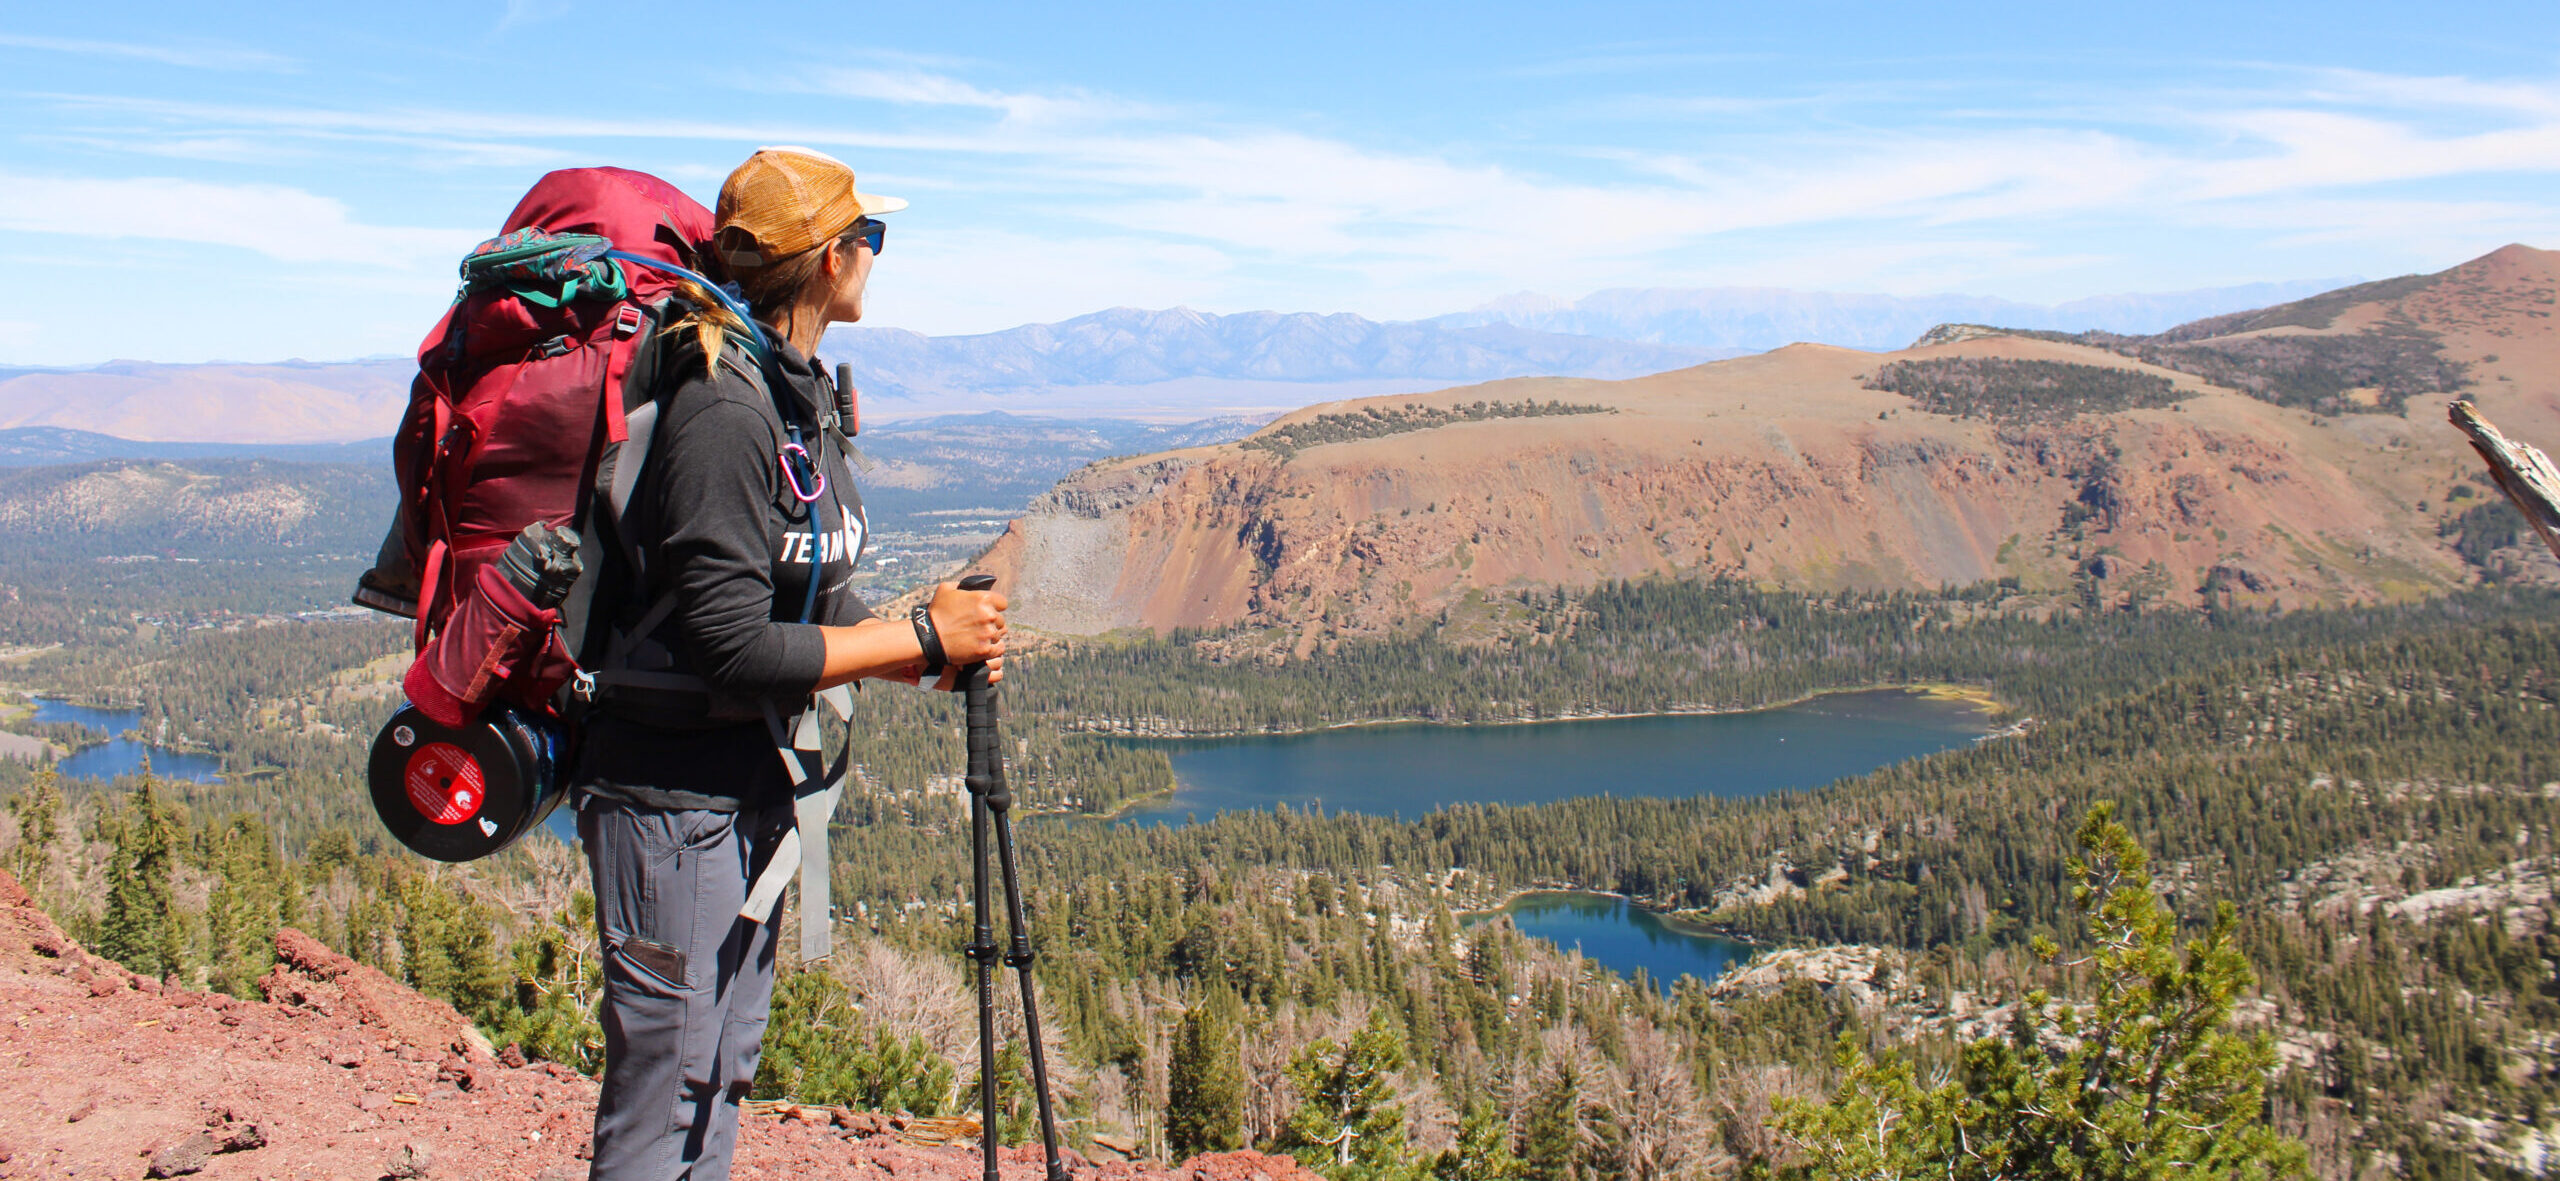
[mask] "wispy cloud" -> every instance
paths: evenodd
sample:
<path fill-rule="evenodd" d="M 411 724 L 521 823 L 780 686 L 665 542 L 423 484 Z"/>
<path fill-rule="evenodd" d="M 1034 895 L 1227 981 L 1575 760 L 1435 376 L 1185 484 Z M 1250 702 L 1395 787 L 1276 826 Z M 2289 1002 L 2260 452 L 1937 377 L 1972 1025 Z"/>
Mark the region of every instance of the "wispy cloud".
<path fill-rule="evenodd" d="M 1008 326 L 1034 319 L 1055 319 L 1113 306 L 1161 306 L 1169 302 L 1216 299 L 1232 292 L 1239 263 L 1229 252 L 1197 244 L 1057 237 L 991 227 L 916 238 L 899 244 L 899 264 L 874 271 L 870 299 L 877 321 L 899 324 Z M 1168 301 L 1168 290 L 1190 293 Z M 987 282 L 989 275 L 1004 275 L 1002 283 Z"/>
<path fill-rule="evenodd" d="M 263 51 L 232 46 L 210 45 L 182 46 L 136 42 L 72 39 L 0 32 L 0 46 L 79 55 L 121 58 L 189 68 L 240 71 L 286 71 L 298 67 L 294 59 Z"/>
<path fill-rule="evenodd" d="M 1413 213 L 1416 202 L 1464 217 L 1490 184 L 1536 188 L 1606 205 L 1605 188 L 1643 206 L 1669 195 L 1697 204 L 1701 231 L 1856 216 L 1904 216 L 1953 221 L 2146 201 L 2164 193 L 2204 200 L 2458 175 L 2560 172 L 2560 87 L 2323 72 L 2329 90 L 2306 89 L 2296 104 L 2163 112 L 2154 118 L 2206 133 L 2187 142 L 2122 130 L 2033 124 L 1885 131 L 1835 128 L 1766 138 L 1749 157 L 1596 148 L 1582 152 L 1651 176 L 1655 191 L 1620 180 L 1556 183 L 1502 168 L 1462 164 L 1430 153 L 1385 153 L 1337 140 L 1192 118 L 1158 125 L 1175 112 L 1106 95 L 1004 91 L 922 69 L 833 69 L 806 74 L 798 84 L 815 92 L 911 107 L 980 110 L 1005 117 L 983 125 L 917 130 L 909 123 L 641 118 L 428 109 L 363 110 L 240 106 L 78 95 L 42 96 L 71 108 L 123 112 L 222 133 L 432 136 L 439 142 L 657 139 L 744 142 L 780 137 L 847 147 L 956 156 L 1012 156 L 1044 160 L 1065 176 L 1133 187 L 1378 206 L 1381 214 Z M 2411 112 L 2342 111 L 2321 95 L 2351 92 L 2356 103 L 2458 103 L 2504 111 L 2516 126 L 2483 130 L 2437 131 Z M 1071 118 L 1084 126 L 1024 128 L 1016 120 L 1054 124 Z"/>
<path fill-rule="evenodd" d="M 1524 144 L 1372 142 L 1069 89 L 1035 90 L 990 84 L 963 66 L 876 58 L 873 65 L 784 71 L 755 83 L 777 118 L 748 117 L 757 106 L 705 104 L 699 118 L 538 107 L 481 110 L 196 102 L 114 95 L 24 95 L 55 110 L 58 135 L 127 141 L 133 151 L 221 160 L 319 154 L 364 141 L 396 146 L 453 166 L 546 167 L 647 145 L 664 173 L 701 185 L 753 143 L 800 142 L 846 153 L 889 190 L 943 196 L 933 236 L 907 239 L 881 280 L 882 312 L 910 307 L 935 328 L 994 327 L 1006 316 L 1053 317 L 1108 303 L 1339 307 L 1412 315 L 1468 305 L 1493 292 L 1788 279 L 1931 291 L 2099 268 L 2118 240 L 2066 228 L 2139 226 L 2154 236 L 2209 230 L 2285 246 L 2351 241 L 2401 251 L 2483 234 L 2527 236 L 2560 232 L 2560 203 L 2447 197 L 2446 183 L 2560 175 L 2560 84 L 2299 70 L 2250 90 L 2104 96 L 2093 87 L 2036 107 L 1877 96 L 1889 82 L 1847 84 L 1826 95 L 1653 100 L 1667 113 L 1759 115 L 1668 135 L 1552 135 Z M 215 186 L 239 217 L 135 223 L 165 182 L 55 181 L 40 202 L 14 178 L 0 200 L 0 224 L 58 232 L 146 234 L 239 246 L 278 257 L 390 266 L 468 246 L 468 234 L 374 226 L 344 206 L 299 190 Z M 1890 127 L 1839 117 L 1840 95 L 1897 112 Z M 773 89 L 840 100 L 769 102 Z M 1073 232 L 1030 234 L 1011 227 L 1036 222 Z"/>
<path fill-rule="evenodd" d="M 365 225 L 352 217 L 343 203 L 296 189 L 271 185 L 226 185 L 167 178 L 105 179 L 0 174 L 0 230 L 114 239 L 143 238 L 241 248 L 286 262 L 347 264 L 402 270 L 449 262 L 482 236 L 472 231 Z"/>
<path fill-rule="evenodd" d="M 899 105 L 973 108 L 1000 113 L 1010 120 L 1042 124 L 1164 118 L 1172 114 L 1169 109 L 1079 90 L 1050 93 L 993 91 L 945 73 L 916 69 L 829 68 L 813 71 L 795 88 L 837 97 L 880 101 Z"/>
<path fill-rule="evenodd" d="M 362 109 L 225 104 L 112 95 L 56 93 L 28 96 L 70 110 L 138 116 L 153 121 L 136 134 L 169 134 L 171 128 L 195 127 L 254 131 L 278 135 L 356 134 L 389 137 L 467 137 L 564 145 L 584 140 L 641 140 L 714 141 L 733 144 L 788 142 L 934 152 L 999 152 L 1029 141 L 976 133 L 904 133 L 811 122 L 618 117 L 426 108 Z"/>
<path fill-rule="evenodd" d="M 1769 55 L 1729 52 L 1675 51 L 1629 48 L 1618 52 L 1598 52 L 1548 60 L 1515 67 L 1508 71 L 1512 76 L 1543 78 L 1654 73 L 1670 70 L 1693 71 L 1701 67 L 1767 59 Z"/>
<path fill-rule="evenodd" d="M 504 10 L 495 27 L 495 32 L 504 32 L 526 25 L 550 20 L 567 14 L 573 8 L 569 0 L 505 0 Z"/>
<path fill-rule="evenodd" d="M 2509 241 L 2560 242 L 2560 208 L 2520 201 L 2370 197 L 2315 197 L 2283 200 L 2220 203 L 2190 207 L 2173 214 L 2181 224 L 2255 231 L 2271 244 L 2283 246 L 2336 245 L 2389 240 L 2435 255 Z"/>
<path fill-rule="evenodd" d="M 2560 84 L 2514 81 L 2486 82 L 2460 77 L 2391 75 L 2359 70 L 2327 69 L 2310 72 L 2305 96 L 2322 102 L 2368 104 L 2402 108 L 2445 108 L 2494 111 L 2539 118 L 2560 118 Z"/>
<path fill-rule="evenodd" d="M 814 91 L 844 97 L 871 99 L 901 104 L 943 105 L 1005 110 L 1011 105 L 1011 97 L 944 75 L 917 70 L 829 69 L 814 72 L 810 85 Z"/>
<path fill-rule="evenodd" d="M 2194 197 L 2207 199 L 2448 177 L 2560 172 L 2560 112 L 2536 124 L 2464 134 L 2431 134 L 2413 123 L 2325 110 L 2271 109 L 2236 113 L 2220 120 L 2232 133 L 2261 150 L 2240 159 L 2199 163 L 2193 167 Z"/>

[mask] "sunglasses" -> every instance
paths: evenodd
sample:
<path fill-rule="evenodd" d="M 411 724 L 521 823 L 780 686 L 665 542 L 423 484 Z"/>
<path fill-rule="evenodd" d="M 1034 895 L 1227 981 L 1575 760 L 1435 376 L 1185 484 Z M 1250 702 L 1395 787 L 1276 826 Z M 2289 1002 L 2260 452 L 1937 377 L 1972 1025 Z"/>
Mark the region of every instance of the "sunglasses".
<path fill-rule="evenodd" d="M 848 251 L 857 243 L 867 245 L 875 256 L 881 253 L 885 240 L 885 223 L 867 218 L 859 218 L 837 239 Z"/>

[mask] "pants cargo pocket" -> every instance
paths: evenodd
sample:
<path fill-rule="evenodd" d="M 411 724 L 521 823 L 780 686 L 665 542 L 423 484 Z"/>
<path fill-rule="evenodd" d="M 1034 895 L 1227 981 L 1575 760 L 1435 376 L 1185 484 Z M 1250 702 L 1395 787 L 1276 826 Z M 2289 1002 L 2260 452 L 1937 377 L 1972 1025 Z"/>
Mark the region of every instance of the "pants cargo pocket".
<path fill-rule="evenodd" d="M 700 1154 L 707 1106 L 700 1095 L 717 1084 L 719 1037 L 726 1018 L 722 957 L 744 889 L 739 870 L 737 817 L 730 813 L 649 808 L 596 799 L 579 814 L 580 831 L 590 857 L 606 971 L 605 1002 L 600 1016 L 607 1042 L 607 1074 L 599 1102 L 595 1147 L 598 1175 L 672 1175 Z"/>

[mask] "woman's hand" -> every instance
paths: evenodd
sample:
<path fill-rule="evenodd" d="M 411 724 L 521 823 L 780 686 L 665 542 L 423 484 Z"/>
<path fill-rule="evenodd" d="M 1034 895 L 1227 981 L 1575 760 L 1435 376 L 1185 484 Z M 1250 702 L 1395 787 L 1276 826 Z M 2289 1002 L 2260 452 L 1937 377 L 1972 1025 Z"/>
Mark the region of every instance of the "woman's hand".
<path fill-rule="evenodd" d="M 930 607 L 935 629 L 949 665 L 959 667 L 996 660 L 1002 656 L 1006 628 L 1004 613 L 1009 601 L 1001 591 L 962 591 L 955 582 L 937 585 Z"/>
<path fill-rule="evenodd" d="M 975 662 L 988 665 L 991 684 L 1003 680 L 1006 596 L 996 591 L 961 591 L 955 582 L 938 585 L 929 607 L 945 654 L 946 668 L 933 687 L 947 691 L 957 689 L 960 671 Z M 827 652 L 821 688 L 868 677 L 919 684 L 924 662 L 919 642 L 906 620 L 869 619 L 851 627 L 824 627 Z"/>

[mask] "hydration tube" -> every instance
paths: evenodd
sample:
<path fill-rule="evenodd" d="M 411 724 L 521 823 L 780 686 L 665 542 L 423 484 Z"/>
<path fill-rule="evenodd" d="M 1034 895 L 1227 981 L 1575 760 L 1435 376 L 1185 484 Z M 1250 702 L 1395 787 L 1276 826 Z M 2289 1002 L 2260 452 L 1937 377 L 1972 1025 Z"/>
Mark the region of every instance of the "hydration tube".
<path fill-rule="evenodd" d="M 768 362 L 770 349 L 762 328 L 745 302 L 708 277 L 679 265 L 626 252 L 619 249 L 608 249 L 603 256 L 621 262 L 650 268 L 691 282 L 702 289 L 745 325 L 750 336 L 749 350 L 760 365 Z"/>

